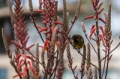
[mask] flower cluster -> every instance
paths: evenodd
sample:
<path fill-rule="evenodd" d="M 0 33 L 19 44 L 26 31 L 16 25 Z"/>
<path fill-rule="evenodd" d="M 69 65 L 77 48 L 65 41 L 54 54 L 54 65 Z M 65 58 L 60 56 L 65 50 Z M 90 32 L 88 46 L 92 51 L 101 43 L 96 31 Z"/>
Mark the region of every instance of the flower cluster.
<path fill-rule="evenodd" d="M 28 51 L 32 46 L 33 48 L 34 44 L 27 47 L 26 47 L 29 37 L 27 32 L 28 30 L 27 28 L 26 30 L 24 18 L 22 15 L 23 12 L 22 9 L 20 0 L 15 0 L 15 9 L 14 7 L 15 12 L 14 16 L 15 20 L 14 18 L 14 25 L 13 23 L 14 27 L 13 25 L 14 30 L 14 34 L 16 38 L 16 40 L 11 42 L 14 43 L 18 48 L 27 50 Z"/>
<path fill-rule="evenodd" d="M 28 70 L 29 72 L 30 70 L 33 75 L 35 79 L 39 79 L 38 78 L 37 74 L 34 68 L 33 67 L 32 62 L 34 62 L 36 61 L 32 58 L 34 57 L 28 56 L 29 55 L 19 53 L 16 57 L 15 55 L 14 61 L 18 71 L 19 71 L 19 74 L 18 74 L 12 77 L 14 78 L 20 76 L 18 75 L 22 76 L 23 79 L 26 79 L 28 75 L 27 74 Z"/>
<path fill-rule="evenodd" d="M 90 19 L 94 19 L 96 21 L 92 25 L 90 29 L 89 38 L 86 32 L 86 30 L 83 22 L 81 22 L 81 24 L 84 34 L 88 41 L 87 45 L 86 47 L 86 43 L 84 43 L 83 50 L 83 55 L 80 50 L 75 48 L 72 43 L 68 35 L 75 23 L 77 19 L 80 12 L 80 9 L 82 0 L 78 0 L 78 4 L 72 21 L 69 28 L 69 14 L 67 10 L 66 1 L 67 0 L 63 0 L 63 18 L 62 22 L 61 19 L 57 14 L 57 9 L 58 1 L 56 0 L 39 0 L 39 9 L 37 10 L 33 10 L 32 0 L 28 0 L 29 4 L 30 15 L 30 19 L 33 23 L 33 24 L 37 31 L 43 43 L 43 45 L 39 45 L 39 43 L 36 44 L 36 49 L 34 53 L 30 50 L 35 44 L 28 46 L 27 45 L 28 39 L 29 41 L 30 36 L 28 36 L 28 29 L 26 29 L 26 22 L 24 21 L 24 17 L 22 16 L 23 12 L 23 8 L 21 5 L 21 0 L 14 0 L 15 5 L 14 7 L 14 11 L 12 10 L 12 6 L 10 2 L 10 0 L 8 0 L 8 2 L 10 13 L 11 22 L 14 30 L 14 39 L 15 40 L 11 41 L 15 46 L 14 50 L 15 54 L 12 53 L 9 48 L 6 38 L 2 28 L 2 34 L 3 40 L 5 47 L 6 52 L 10 60 L 10 64 L 12 65 L 15 70 L 17 74 L 13 76 L 13 78 L 26 79 L 40 79 L 40 77 L 43 77 L 43 79 L 48 79 L 46 78 L 53 79 L 62 79 L 64 72 L 64 53 L 66 48 L 67 56 L 66 54 L 68 61 L 68 66 L 72 72 L 74 78 L 77 79 L 79 78 L 79 75 L 75 72 L 78 68 L 81 75 L 81 79 L 86 75 L 87 79 L 93 79 L 94 74 L 94 79 L 100 78 L 98 79 L 104 78 L 103 74 L 105 73 L 105 79 L 107 79 L 108 66 L 109 62 L 109 61 L 112 57 L 111 53 L 120 45 L 120 42 L 112 51 L 111 49 L 111 45 L 113 41 L 111 39 L 112 34 L 111 29 L 111 3 L 109 6 L 108 14 L 104 13 L 105 17 L 105 20 L 100 17 L 100 14 L 103 12 L 104 8 L 101 8 L 103 2 L 100 2 L 100 0 L 91 0 L 91 3 L 94 11 L 94 15 L 90 15 L 85 18 L 84 20 Z M 73 66 L 74 62 L 73 60 L 74 60 L 71 53 L 70 44 L 71 44 L 82 58 L 80 69 L 78 65 Z M 94 65 L 91 60 L 91 47 L 92 47 L 97 56 L 98 64 L 99 65 Z M 34 17 L 34 13 L 39 14 L 41 19 L 42 19 L 41 25 L 37 25 L 36 23 L 36 19 Z M 101 58 L 101 40 L 102 42 L 102 46 L 104 46 L 103 52 L 105 52 L 105 54 L 104 58 Z M 94 40 L 95 44 L 96 42 L 96 47 L 94 46 L 90 40 L 90 39 Z M 95 70 L 93 75 L 92 73 L 92 66 L 94 66 Z M 104 27 L 98 24 L 101 22 L 104 24 Z M 43 36 L 45 36 L 45 39 L 43 39 Z M 103 59 L 105 64 L 101 64 L 103 63 Z M 105 65 L 103 69 L 102 66 L 103 65 Z"/>
<path fill-rule="evenodd" d="M 98 21 L 99 20 L 103 22 L 105 25 L 105 21 L 99 16 L 102 12 L 104 9 L 103 7 L 101 10 L 101 7 L 103 3 L 102 1 L 99 5 L 100 0 L 91 0 L 91 3 L 93 8 L 95 12 L 95 15 L 91 15 L 86 17 L 84 20 L 91 19 L 93 18 Z M 104 36 L 105 35 L 104 32 L 105 34 L 103 26 L 99 26 L 99 28 L 95 27 L 97 25 L 93 24 L 90 29 L 90 36 L 89 37 L 95 41 L 96 41 L 97 44 L 97 39 L 92 38 L 93 34 L 96 36 L 98 34 L 96 34 L 99 29 L 102 33 L 98 35 L 104 46 L 105 41 Z"/>

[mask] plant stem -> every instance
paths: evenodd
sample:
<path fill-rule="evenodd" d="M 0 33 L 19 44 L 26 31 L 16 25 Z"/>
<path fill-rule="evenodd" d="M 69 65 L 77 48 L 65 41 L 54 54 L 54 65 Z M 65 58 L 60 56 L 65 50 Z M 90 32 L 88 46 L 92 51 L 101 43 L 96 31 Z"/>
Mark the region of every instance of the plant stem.
<path fill-rule="evenodd" d="M 99 70 L 98 68 L 99 74 L 99 79 L 101 79 L 101 64 L 100 57 L 101 59 L 100 52 L 100 44 L 99 33 L 98 20 L 97 18 L 96 21 L 96 31 L 97 37 L 96 35 L 97 39 L 97 45 L 98 57 L 98 62 Z"/>
<path fill-rule="evenodd" d="M 108 43 L 108 48 L 109 48 L 108 52 L 107 63 L 106 68 L 105 79 L 107 79 L 107 75 L 108 71 L 109 60 L 110 50 L 110 45 Z"/>

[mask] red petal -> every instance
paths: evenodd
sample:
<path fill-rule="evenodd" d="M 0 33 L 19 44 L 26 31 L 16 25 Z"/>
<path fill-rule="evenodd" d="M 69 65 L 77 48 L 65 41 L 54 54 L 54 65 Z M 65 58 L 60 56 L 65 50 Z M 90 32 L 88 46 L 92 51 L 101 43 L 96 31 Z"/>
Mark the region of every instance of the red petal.
<path fill-rule="evenodd" d="M 22 48 L 19 43 L 15 41 L 10 41 L 17 46 L 17 47 L 21 49 Z"/>
<path fill-rule="evenodd" d="M 51 27 L 52 33 L 54 33 L 54 28 L 55 30 L 54 26 Z"/>
<path fill-rule="evenodd" d="M 101 18 L 98 19 L 104 23 L 106 22 Z"/>
<path fill-rule="evenodd" d="M 36 76 L 36 73 L 29 60 L 28 62 L 30 69 L 34 76 Z"/>
<path fill-rule="evenodd" d="M 23 61 L 23 59 L 19 60 L 19 61 L 17 65 L 18 72 L 20 69 L 21 65 Z"/>
<path fill-rule="evenodd" d="M 95 24 L 93 24 L 91 28 L 91 30 L 95 28 Z"/>
<path fill-rule="evenodd" d="M 29 48 L 31 48 L 36 44 L 33 44 L 28 47 L 24 49 L 27 50 L 27 51 L 31 49 Z"/>
<path fill-rule="evenodd" d="M 100 30 L 101 30 L 103 35 L 104 35 L 104 31 L 102 26 L 99 26 Z"/>
<path fill-rule="evenodd" d="M 94 18 L 94 16 L 92 15 L 88 16 L 84 19 L 84 20 L 92 18 Z"/>
<path fill-rule="evenodd" d="M 15 78 L 19 76 L 19 75 L 23 75 L 23 73 L 20 73 L 18 76 L 18 74 L 13 76 L 13 78 Z"/>
<path fill-rule="evenodd" d="M 101 6 L 102 6 L 103 2 L 101 3 L 100 4 L 98 7 L 99 10 Z"/>
<path fill-rule="evenodd" d="M 25 62 L 26 60 L 26 54 L 23 54 L 24 60 Z"/>
<path fill-rule="evenodd" d="M 91 28 L 90 37 L 89 35 L 90 39 L 95 31 L 95 28 L 93 28 L 92 30 Z"/>
<path fill-rule="evenodd" d="M 48 23 L 45 19 L 42 23 L 44 24 Z"/>
<path fill-rule="evenodd" d="M 44 27 L 38 26 L 37 25 L 37 29 L 39 29 L 39 30 L 43 28 Z"/>
<path fill-rule="evenodd" d="M 33 61 L 35 61 L 33 57 L 29 56 L 27 56 L 27 58 Z"/>
<path fill-rule="evenodd" d="M 26 77 L 27 67 L 25 66 L 24 65 L 23 76 Z"/>
<path fill-rule="evenodd" d="M 24 44 L 24 46 L 25 48 L 28 41 L 28 39 L 31 37 L 29 36 L 25 39 Z"/>
<path fill-rule="evenodd" d="M 55 26 L 56 25 L 58 24 L 62 25 L 62 23 L 57 21 L 54 21 Z"/>
<path fill-rule="evenodd" d="M 48 40 L 44 41 L 43 51 L 45 51 L 48 44 Z"/>
<path fill-rule="evenodd" d="M 43 11 L 41 10 L 36 10 L 34 12 L 42 13 L 41 12 Z"/>
<path fill-rule="evenodd" d="M 102 34 L 99 34 L 100 40 L 101 38 L 103 45 L 104 43 L 104 39 Z"/>
<path fill-rule="evenodd" d="M 39 30 L 40 32 L 45 31 L 47 31 L 47 28 L 45 27 L 43 28 L 42 28 Z"/>
<path fill-rule="evenodd" d="M 19 60 L 19 59 L 21 56 L 20 52 L 19 55 L 18 53 L 15 59 L 15 61 Z"/>
<path fill-rule="evenodd" d="M 101 13 L 104 9 L 105 8 L 101 9 L 98 13 L 98 14 L 102 14 Z"/>

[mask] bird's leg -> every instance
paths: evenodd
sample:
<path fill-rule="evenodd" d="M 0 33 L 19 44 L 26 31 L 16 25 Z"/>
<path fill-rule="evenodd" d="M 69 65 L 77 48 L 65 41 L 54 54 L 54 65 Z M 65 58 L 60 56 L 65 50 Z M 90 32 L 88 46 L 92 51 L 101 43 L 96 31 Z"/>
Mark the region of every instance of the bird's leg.
<path fill-rule="evenodd" d="M 81 51 L 82 50 L 78 49 L 78 53 L 81 53 Z"/>

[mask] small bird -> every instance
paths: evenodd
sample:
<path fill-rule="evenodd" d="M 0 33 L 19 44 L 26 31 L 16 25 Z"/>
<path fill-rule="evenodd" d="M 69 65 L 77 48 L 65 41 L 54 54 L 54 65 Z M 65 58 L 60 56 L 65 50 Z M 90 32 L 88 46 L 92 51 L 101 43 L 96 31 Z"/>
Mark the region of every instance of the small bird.
<path fill-rule="evenodd" d="M 82 36 L 77 34 L 76 34 L 74 35 L 73 35 L 71 39 L 72 39 L 72 44 L 75 48 L 80 50 L 80 47 L 81 49 L 84 45 L 84 40 Z"/>

